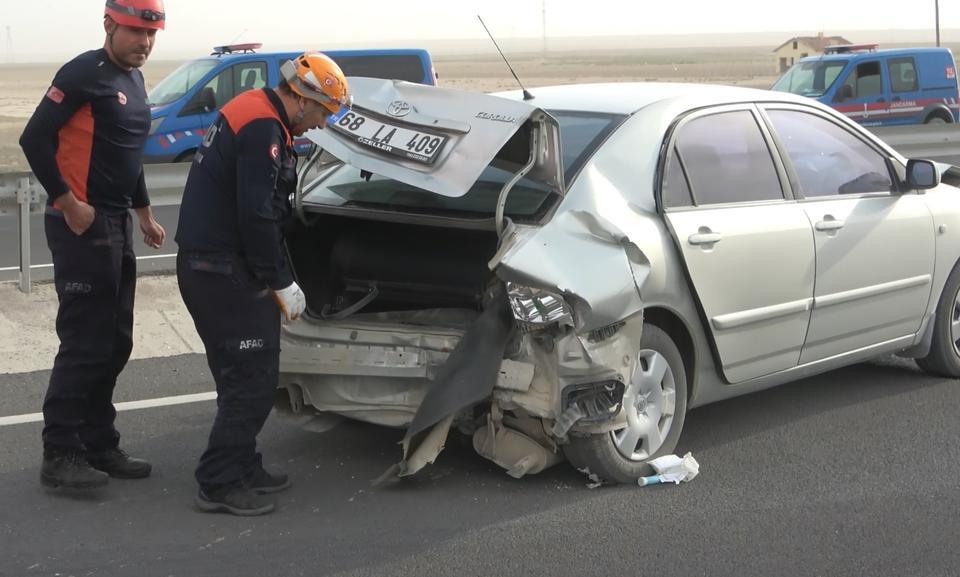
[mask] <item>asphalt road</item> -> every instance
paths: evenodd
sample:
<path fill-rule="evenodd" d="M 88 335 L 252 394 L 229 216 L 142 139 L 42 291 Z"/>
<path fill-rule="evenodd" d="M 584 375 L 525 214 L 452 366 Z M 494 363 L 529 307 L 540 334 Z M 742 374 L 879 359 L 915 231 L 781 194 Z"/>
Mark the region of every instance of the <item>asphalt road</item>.
<path fill-rule="evenodd" d="M 143 481 L 112 481 L 106 489 L 86 495 L 41 489 L 38 482 L 40 423 L 0 427 L 0 574 L 4 577 L 42 575 L 106 576 L 471 575 L 524 576 L 647 575 L 661 577 L 726 576 L 881 576 L 942 577 L 960 575 L 960 419 L 960 383 L 920 374 L 910 362 L 885 359 L 691 411 L 678 452 L 692 451 L 702 467 L 700 477 L 680 486 L 586 488 L 586 478 L 565 464 L 526 479 L 514 480 L 461 444 L 451 442 L 435 464 L 413 479 L 374 488 L 370 483 L 398 459 L 400 431 L 348 423 L 322 434 L 307 432 L 289 420 L 271 417 L 259 441 L 268 467 L 290 472 L 295 486 L 279 495 L 279 510 L 270 516 L 246 519 L 195 511 L 192 469 L 205 441 L 214 410 L 212 402 L 122 412 L 118 420 L 127 450 L 152 459 L 156 474 Z M 132 362 L 123 373 L 116 400 L 138 400 L 212 390 L 202 355 Z M 48 372 L 0 376 L 1 417 L 38 411 Z"/>

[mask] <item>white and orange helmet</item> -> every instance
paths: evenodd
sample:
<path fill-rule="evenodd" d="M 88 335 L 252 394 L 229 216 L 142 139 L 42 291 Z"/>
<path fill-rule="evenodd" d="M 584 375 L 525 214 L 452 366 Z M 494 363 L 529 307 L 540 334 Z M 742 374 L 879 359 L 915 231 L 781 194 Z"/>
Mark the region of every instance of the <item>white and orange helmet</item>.
<path fill-rule="evenodd" d="M 330 111 L 332 121 L 339 119 L 352 105 L 352 97 L 349 92 L 348 83 L 341 69 L 331 58 L 320 52 L 307 52 L 302 55 L 283 64 L 280 71 L 283 78 L 295 93 L 301 96 L 318 102 Z"/>

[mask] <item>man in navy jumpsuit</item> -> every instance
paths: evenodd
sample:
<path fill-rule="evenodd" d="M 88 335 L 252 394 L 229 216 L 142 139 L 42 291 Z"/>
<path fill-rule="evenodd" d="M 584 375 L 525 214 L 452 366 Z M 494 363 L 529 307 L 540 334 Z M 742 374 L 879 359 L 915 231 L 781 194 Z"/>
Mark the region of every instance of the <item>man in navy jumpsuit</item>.
<path fill-rule="evenodd" d="M 178 244 L 177 271 L 181 294 L 204 344 L 218 393 L 216 418 L 195 475 L 200 487 L 197 503 L 201 510 L 226 512 L 239 515 L 258 515 L 273 511 L 274 503 L 264 495 L 290 486 L 286 475 L 265 472 L 255 441 L 271 409 L 278 385 L 280 319 L 295 320 L 306 307 L 305 297 L 295 281 L 286 256 L 282 228 L 290 213 L 289 194 L 295 190 L 297 157 L 293 148 L 293 137 L 326 124 L 327 119 L 345 111 L 349 104 L 346 81 L 338 66 L 321 53 L 308 53 L 282 66 L 284 80 L 278 88 L 246 91 L 226 104 L 206 134 L 191 168 L 182 200 L 176 240 Z"/>
<path fill-rule="evenodd" d="M 159 248 L 166 234 L 152 214 L 144 180 L 141 154 L 152 121 L 140 67 L 144 64 L 165 21 L 162 0 L 107 0 L 104 16 L 106 38 L 103 49 L 86 52 L 61 67 L 21 136 L 20 144 L 32 169 L 49 196 L 44 228 L 52 255 L 59 308 L 55 326 L 60 342 L 43 407 L 45 425 L 43 431 L 44 456 L 40 479 L 44 485 L 81 488 L 105 485 L 109 477 L 140 478 L 150 475 L 150 463 L 127 456 L 120 448 L 112 396 L 116 382 L 131 353 L 136 272 L 129 208 L 135 209 L 146 244 Z"/>

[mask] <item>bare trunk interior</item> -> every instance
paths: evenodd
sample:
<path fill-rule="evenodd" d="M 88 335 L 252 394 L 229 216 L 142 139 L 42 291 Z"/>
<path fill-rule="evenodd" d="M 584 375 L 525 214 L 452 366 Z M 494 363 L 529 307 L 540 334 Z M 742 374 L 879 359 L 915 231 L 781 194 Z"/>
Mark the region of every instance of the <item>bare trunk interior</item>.
<path fill-rule="evenodd" d="M 493 276 L 486 265 L 497 248 L 497 235 L 492 232 L 384 222 L 318 214 L 310 227 L 298 221 L 287 232 L 289 250 L 296 276 L 307 297 L 309 311 L 315 317 L 335 318 L 339 315 L 446 309 L 479 311 L 484 290 Z"/>

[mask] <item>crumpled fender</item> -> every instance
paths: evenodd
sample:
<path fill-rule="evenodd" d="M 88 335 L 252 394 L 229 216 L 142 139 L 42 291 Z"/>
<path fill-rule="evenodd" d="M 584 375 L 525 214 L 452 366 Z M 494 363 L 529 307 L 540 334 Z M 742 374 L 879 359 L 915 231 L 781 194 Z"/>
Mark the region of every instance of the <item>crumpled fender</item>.
<path fill-rule="evenodd" d="M 549 225 L 538 229 L 515 229 L 495 269 L 500 278 L 526 285 L 553 291 L 565 296 L 576 312 L 578 333 L 610 325 L 641 311 L 643 307 L 640 288 L 650 272 L 649 263 L 636 245 L 615 225 L 602 217 L 583 210 L 572 210 L 558 215 Z"/>

